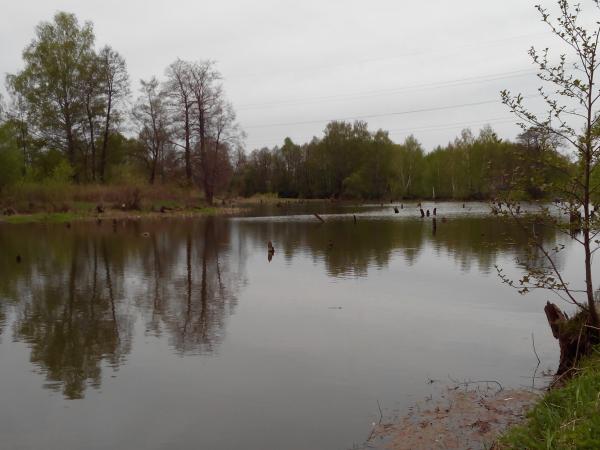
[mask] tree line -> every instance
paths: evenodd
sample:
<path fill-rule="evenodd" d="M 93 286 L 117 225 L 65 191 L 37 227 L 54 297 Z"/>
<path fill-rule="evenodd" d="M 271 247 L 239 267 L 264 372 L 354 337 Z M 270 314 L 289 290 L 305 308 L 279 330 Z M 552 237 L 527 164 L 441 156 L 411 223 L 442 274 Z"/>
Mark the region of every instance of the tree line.
<path fill-rule="evenodd" d="M 125 58 L 110 46 L 96 48 L 93 26 L 89 21 L 81 25 L 75 15 L 59 11 L 51 21 L 40 23 L 30 44 L 23 51 L 23 69 L 6 77 L 9 97 L 0 110 L 0 192 L 25 182 L 42 182 L 129 184 L 136 182 L 177 184 L 201 189 L 207 202 L 212 203 L 215 195 L 251 195 L 259 193 L 276 193 L 281 197 L 378 199 L 383 198 L 426 198 L 485 199 L 507 190 L 514 190 L 517 177 L 521 182 L 517 191 L 523 198 L 541 198 L 556 195 L 574 164 L 559 153 L 560 143 L 533 128 L 520 135 L 516 142 L 503 141 L 487 126 L 476 136 L 467 129 L 453 142 L 427 153 L 412 135 L 399 144 L 393 142 L 385 130 L 369 131 L 367 123 L 359 121 L 353 123 L 333 121 L 326 126 L 322 137 L 300 145 L 286 138 L 281 146 L 258 149 L 246 154 L 243 147 L 244 134 L 236 120 L 235 110 L 227 99 L 219 72 L 212 60 L 186 61 L 177 59 L 165 69 L 164 76 L 141 80 L 137 97 L 133 101 Z"/>
<path fill-rule="evenodd" d="M 488 125 L 476 135 L 466 128 L 453 142 L 427 153 L 412 134 L 399 144 L 393 142 L 385 130 L 370 132 L 365 122 L 352 122 L 332 122 L 328 124 L 321 139 L 314 138 L 308 143 L 300 145 L 287 138 L 282 145 L 253 151 L 236 164 L 237 170 L 233 184 L 244 196 L 258 193 L 275 192 L 282 197 L 325 198 L 400 199 L 405 198 L 462 199 L 485 200 L 510 192 L 514 198 L 537 199 L 559 196 L 562 188 L 574 166 L 570 160 L 559 152 L 560 141 L 550 139 L 534 127 L 519 135 L 516 142 L 502 141 Z"/>

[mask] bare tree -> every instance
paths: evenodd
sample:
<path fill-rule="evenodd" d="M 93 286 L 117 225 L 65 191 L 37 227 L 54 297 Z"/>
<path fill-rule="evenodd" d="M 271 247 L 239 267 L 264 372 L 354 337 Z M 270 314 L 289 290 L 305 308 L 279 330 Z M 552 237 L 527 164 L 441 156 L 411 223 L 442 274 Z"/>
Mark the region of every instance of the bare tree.
<path fill-rule="evenodd" d="M 208 144 L 210 137 L 210 128 L 216 108 L 222 95 L 222 87 L 218 83 L 221 78 L 221 74 L 215 69 L 213 61 L 203 61 L 192 65 L 190 72 L 190 85 L 194 101 L 195 111 L 195 132 L 198 138 L 200 175 L 206 200 L 210 205 L 213 202 L 214 188 L 211 184 L 211 165 Z"/>
<path fill-rule="evenodd" d="M 236 115 L 232 105 L 222 97 L 217 99 L 217 102 L 214 108 L 210 125 L 210 138 L 209 146 L 203 166 L 202 175 L 205 180 L 204 184 L 205 188 L 206 197 L 212 202 L 217 189 L 224 186 L 232 172 L 231 159 L 230 152 L 232 148 L 240 147 L 243 135 L 236 121 Z"/>
<path fill-rule="evenodd" d="M 166 147 L 169 141 L 169 119 L 165 92 L 160 90 L 158 81 L 155 77 L 147 81 L 141 80 L 141 89 L 142 94 L 138 99 L 133 111 L 133 116 L 138 128 L 139 134 L 139 139 L 144 148 L 143 159 L 146 163 L 150 171 L 149 180 L 150 184 L 154 184 L 157 174 L 162 172 L 162 165 L 165 155 Z"/>
<path fill-rule="evenodd" d="M 180 124 L 182 133 L 177 133 L 184 144 L 175 143 L 184 148 L 185 171 L 188 184 L 192 184 L 192 163 L 191 159 L 192 151 L 192 126 L 194 101 L 194 97 L 192 89 L 192 74 L 193 66 L 189 63 L 180 59 L 178 59 L 168 67 L 166 71 L 167 78 L 166 85 L 166 90 L 171 100 L 176 122 Z"/>

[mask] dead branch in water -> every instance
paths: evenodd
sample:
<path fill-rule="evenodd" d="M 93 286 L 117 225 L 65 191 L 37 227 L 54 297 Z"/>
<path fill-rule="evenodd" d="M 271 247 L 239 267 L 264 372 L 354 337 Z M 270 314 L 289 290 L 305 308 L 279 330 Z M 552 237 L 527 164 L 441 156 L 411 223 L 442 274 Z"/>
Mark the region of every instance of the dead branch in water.
<path fill-rule="evenodd" d="M 448 378 L 454 383 L 458 386 L 463 386 L 467 389 L 470 384 L 476 384 L 487 383 L 485 384 L 493 383 L 497 385 L 498 385 L 500 391 L 503 391 L 504 389 L 500 382 L 496 380 L 470 380 L 462 382 L 459 381 L 454 379 L 448 375 Z"/>
<path fill-rule="evenodd" d="M 316 218 L 322 223 L 325 223 L 325 221 L 319 214 L 315 213 L 313 213 Z"/>
<path fill-rule="evenodd" d="M 541 362 L 541 361 L 536 350 L 534 336 L 533 332 L 531 335 L 532 339 L 532 342 L 533 350 L 538 362 L 538 367 Z"/>

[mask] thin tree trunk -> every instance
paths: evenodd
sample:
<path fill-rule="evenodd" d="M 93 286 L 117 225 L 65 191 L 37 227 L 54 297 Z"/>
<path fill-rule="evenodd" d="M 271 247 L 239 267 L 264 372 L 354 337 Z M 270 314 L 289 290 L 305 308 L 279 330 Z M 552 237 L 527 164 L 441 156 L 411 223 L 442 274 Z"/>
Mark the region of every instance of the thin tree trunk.
<path fill-rule="evenodd" d="M 103 141 L 102 145 L 100 163 L 100 180 L 103 184 L 106 180 L 105 178 L 106 168 L 107 152 L 109 133 L 110 127 L 110 123 L 112 104 L 112 93 L 110 90 L 108 96 L 107 110 L 106 114 Z"/>
<path fill-rule="evenodd" d="M 91 150 L 91 156 L 92 160 L 91 165 L 91 177 L 92 181 L 96 181 L 96 152 L 95 137 L 93 115 L 89 106 L 89 97 L 86 105 L 87 115 L 88 117 L 90 146 Z"/>
<path fill-rule="evenodd" d="M 191 155 L 190 128 L 189 107 L 186 102 L 185 111 L 185 122 L 184 126 L 185 130 L 185 161 L 186 177 L 188 184 L 192 185 L 192 178 Z"/>
<path fill-rule="evenodd" d="M 592 279 L 592 263 L 590 239 L 590 213 L 589 209 L 590 197 L 590 180 L 593 148 L 592 139 L 593 103 L 592 90 L 594 73 L 592 64 L 589 76 L 589 87 L 587 95 L 587 119 L 585 159 L 584 184 L 584 197 L 583 201 L 584 213 L 584 225 L 583 230 L 584 236 L 585 266 L 587 299 L 590 318 L 590 323 L 593 327 L 598 328 L 600 323 L 595 303 Z"/>

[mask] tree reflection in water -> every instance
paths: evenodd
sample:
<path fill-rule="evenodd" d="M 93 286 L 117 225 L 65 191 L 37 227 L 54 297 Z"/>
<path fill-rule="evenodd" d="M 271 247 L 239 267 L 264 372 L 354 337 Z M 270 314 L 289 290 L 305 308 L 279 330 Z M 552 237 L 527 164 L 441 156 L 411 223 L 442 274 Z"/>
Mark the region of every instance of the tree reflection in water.
<path fill-rule="evenodd" d="M 407 270 L 426 252 L 430 258 L 446 252 L 464 271 L 476 264 L 480 271 L 490 273 L 499 255 L 524 258 L 527 237 L 511 223 L 488 217 L 465 217 L 438 223 L 435 235 L 430 220 L 359 220 L 356 225 L 351 217 L 321 224 L 304 221 L 282 220 L 278 221 L 210 218 L 203 220 L 128 221 L 119 225 L 114 233 L 111 225 L 76 224 L 71 228 L 44 226 L 2 227 L 0 234 L 0 270 L 4 275 L 0 280 L 0 332 L 11 329 L 15 340 L 26 342 L 30 348 L 30 360 L 46 377 L 48 388 L 62 391 L 66 398 L 81 398 L 88 386 L 99 388 L 105 364 L 117 371 L 132 350 L 134 322 L 143 323 L 146 335 L 167 338 L 173 350 L 182 355 L 214 353 L 224 338 L 227 318 L 234 312 L 240 291 L 245 283 L 246 260 L 255 251 L 269 268 L 265 255 L 267 242 L 272 240 L 277 247 L 277 255 L 270 264 L 277 264 L 279 257 L 291 262 L 299 254 L 306 255 L 333 277 L 364 277 L 372 268 L 385 268 L 395 256 L 405 262 Z M 535 231 L 549 243 L 558 239 L 553 231 L 539 228 Z M 22 264 L 15 263 L 15 254 L 22 254 Z"/>
<path fill-rule="evenodd" d="M 12 325 L 15 339 L 30 345 L 30 360 L 46 376 L 47 388 L 62 391 L 66 398 L 75 399 L 83 397 L 86 386 L 100 387 L 103 363 L 117 370 L 131 350 L 134 321 L 137 313 L 149 312 L 146 329 L 155 336 L 167 332 L 174 348 L 181 353 L 212 353 L 223 337 L 226 317 L 233 312 L 241 273 L 229 269 L 228 247 L 230 228 L 225 222 L 217 226 L 212 218 L 201 222 L 167 223 L 128 223 L 115 234 L 109 229 L 95 229 L 83 224 L 73 227 L 70 233 L 60 230 L 40 238 L 34 235 L 36 229 L 27 227 L 29 235 L 22 229 L 13 228 L 0 239 L 8 244 L 19 239 L 29 239 L 23 265 L 11 264 L 6 257 L 0 263 L 8 275 L 0 283 L 1 325 L 5 320 L 5 306 L 14 303 L 15 315 Z M 132 311 L 128 301 L 134 298 L 136 308 Z M 142 237 L 141 228 L 148 231 L 150 238 Z"/>

